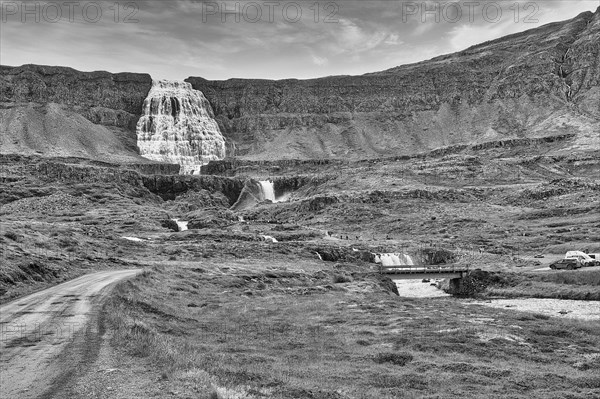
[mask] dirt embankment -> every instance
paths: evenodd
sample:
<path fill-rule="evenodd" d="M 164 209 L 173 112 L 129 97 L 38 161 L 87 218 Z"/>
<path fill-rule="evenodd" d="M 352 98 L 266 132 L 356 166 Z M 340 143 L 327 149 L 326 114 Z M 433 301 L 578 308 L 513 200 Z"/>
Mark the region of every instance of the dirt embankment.
<path fill-rule="evenodd" d="M 515 273 L 491 272 L 480 270 L 471 271 L 464 279 L 460 291 L 455 294 L 462 297 L 491 298 L 503 297 L 508 298 L 517 298 L 521 297 L 534 298 L 545 298 L 600 301 L 600 271 L 594 268 L 571 271 L 561 271 L 545 273 Z"/>

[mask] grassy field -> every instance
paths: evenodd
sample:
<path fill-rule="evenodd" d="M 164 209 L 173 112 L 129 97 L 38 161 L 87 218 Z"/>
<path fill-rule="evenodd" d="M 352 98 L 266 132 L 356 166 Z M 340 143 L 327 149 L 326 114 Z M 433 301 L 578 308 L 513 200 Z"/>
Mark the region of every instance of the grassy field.
<path fill-rule="evenodd" d="M 600 322 L 563 321 L 540 315 L 465 305 L 453 298 L 421 299 L 399 298 L 383 288 L 381 283 L 356 267 L 335 267 L 294 258 L 280 263 L 232 259 L 224 262 L 207 261 L 192 267 L 172 262 L 150 268 L 137 278 L 120 285 L 105 310 L 114 331 L 112 344 L 162 370 L 163 379 L 183 397 L 220 398 L 407 398 L 428 397 L 443 398 L 464 397 L 591 398 L 600 395 Z"/>

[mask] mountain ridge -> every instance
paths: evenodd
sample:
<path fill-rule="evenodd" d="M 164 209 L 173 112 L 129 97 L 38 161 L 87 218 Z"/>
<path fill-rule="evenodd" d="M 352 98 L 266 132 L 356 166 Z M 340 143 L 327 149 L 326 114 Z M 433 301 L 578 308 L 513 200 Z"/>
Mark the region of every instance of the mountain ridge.
<path fill-rule="evenodd" d="M 357 159 L 408 154 L 454 145 L 524 137 L 537 137 L 575 133 L 572 149 L 595 149 L 594 133 L 600 130 L 600 6 L 595 13 L 587 12 L 567 21 L 557 22 L 472 46 L 459 52 L 439 56 L 429 60 L 362 75 L 332 76 L 303 80 L 231 79 L 210 81 L 197 76 L 186 79 L 209 100 L 220 128 L 228 142 L 228 155 L 248 159 Z M 141 162 L 136 144 L 135 126 L 152 83 L 151 75 L 137 73 L 81 72 L 71 68 L 28 64 L 18 67 L 0 66 L 0 115 L 2 119 L 2 152 L 85 157 L 120 162 Z"/>
<path fill-rule="evenodd" d="M 324 158 L 374 156 L 409 153 L 462 143 L 517 137 L 561 134 L 569 130 L 580 132 L 579 146 L 589 147 L 600 113 L 598 107 L 599 51 L 596 43 L 600 42 L 600 9 L 593 13 L 583 13 L 569 21 L 554 23 L 474 46 L 457 53 L 440 56 L 431 60 L 358 76 L 336 76 L 305 80 L 232 79 L 224 81 L 213 81 L 193 77 L 186 80 L 203 92 L 210 101 L 222 131 L 237 145 L 236 154 L 251 159 L 269 158 L 273 153 L 292 158 Z M 558 66 L 553 61 L 565 56 L 565 48 L 573 48 L 571 57 Z"/>

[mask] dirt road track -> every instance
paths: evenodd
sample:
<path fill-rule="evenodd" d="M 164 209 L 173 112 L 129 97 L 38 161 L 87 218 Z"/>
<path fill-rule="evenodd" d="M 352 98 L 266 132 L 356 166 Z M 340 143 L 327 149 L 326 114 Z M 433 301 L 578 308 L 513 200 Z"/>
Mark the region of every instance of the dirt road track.
<path fill-rule="evenodd" d="M 133 276 L 142 270 L 104 271 L 83 276 L 70 281 L 0 306 L 0 398 L 21 398 L 54 397 L 53 392 L 66 382 L 74 371 L 97 354 L 99 338 L 103 331 L 103 324 L 97 312 L 110 291 L 110 287 L 116 282 Z"/>

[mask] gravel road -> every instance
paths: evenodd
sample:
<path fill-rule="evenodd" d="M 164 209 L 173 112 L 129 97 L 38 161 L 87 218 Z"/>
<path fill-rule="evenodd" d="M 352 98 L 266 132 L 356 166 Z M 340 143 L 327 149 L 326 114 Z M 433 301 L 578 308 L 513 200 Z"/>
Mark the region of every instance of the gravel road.
<path fill-rule="evenodd" d="M 105 271 L 86 275 L 70 281 L 0 306 L 0 398 L 14 398 L 53 397 L 53 393 L 68 381 L 75 371 L 94 358 L 97 354 L 103 326 L 97 311 L 115 283 L 139 273 L 139 269 L 133 270 Z"/>

